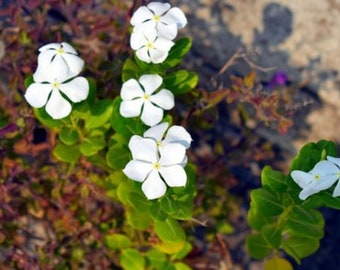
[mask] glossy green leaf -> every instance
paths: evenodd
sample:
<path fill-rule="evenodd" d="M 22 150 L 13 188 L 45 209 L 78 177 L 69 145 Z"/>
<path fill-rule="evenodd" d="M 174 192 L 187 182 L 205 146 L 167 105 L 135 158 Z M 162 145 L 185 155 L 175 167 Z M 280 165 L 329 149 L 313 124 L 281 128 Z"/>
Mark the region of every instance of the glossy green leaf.
<path fill-rule="evenodd" d="M 129 270 L 133 269 L 134 270 L 144 270 L 145 268 L 145 259 L 143 256 L 138 250 L 130 248 L 128 248 L 123 250 L 120 256 L 120 262 L 123 269 Z"/>
<path fill-rule="evenodd" d="M 251 204 L 250 209 L 249 208 L 247 219 L 248 219 L 248 223 L 252 228 L 257 230 L 260 231 L 265 225 L 273 223 L 276 220 L 272 217 L 269 217 L 264 215 L 261 213 L 261 209 L 258 208 L 252 200 Z"/>
<path fill-rule="evenodd" d="M 129 205 L 129 196 L 128 194 L 132 192 L 138 193 L 142 194 L 140 190 L 135 184 L 132 180 L 128 180 L 125 175 L 123 180 L 122 178 L 123 181 L 120 182 L 118 187 L 117 190 L 117 195 L 119 199 L 123 204 L 128 205 Z"/>
<path fill-rule="evenodd" d="M 171 259 L 174 260 L 181 260 L 183 259 L 189 254 L 193 247 L 192 246 L 189 242 L 185 242 L 185 243 L 182 248 L 182 249 L 175 253 L 171 255 Z"/>
<path fill-rule="evenodd" d="M 320 240 L 307 237 L 303 237 L 299 235 L 293 234 L 289 234 L 284 236 L 284 241 L 282 241 L 281 247 L 283 248 L 286 253 L 295 259 L 297 263 L 300 263 L 300 259 L 304 258 L 314 253 L 318 250 L 319 246 L 319 241 Z"/>
<path fill-rule="evenodd" d="M 168 217 L 165 221 L 161 221 L 155 220 L 154 227 L 156 233 L 159 237 L 162 240 L 166 242 L 177 242 L 184 241 L 185 239 L 185 233 L 183 229 L 178 222 L 178 221 L 170 217 Z"/>
<path fill-rule="evenodd" d="M 165 62 L 160 65 L 163 71 L 164 70 L 174 67 L 180 63 L 191 48 L 192 44 L 191 40 L 188 38 L 181 38 L 175 42 L 175 44 L 171 49 L 167 58 Z"/>
<path fill-rule="evenodd" d="M 122 116 L 121 115 L 119 111 L 120 103 L 121 103 L 121 99 L 122 98 L 118 97 L 114 100 L 113 105 L 113 112 L 111 118 L 111 125 L 114 130 L 118 133 L 126 137 L 126 138 L 130 138 L 133 135 L 142 135 L 147 128 L 141 121 L 139 117 L 131 118 L 126 118 Z"/>
<path fill-rule="evenodd" d="M 161 207 L 161 206 L 157 200 L 156 202 L 151 204 L 150 209 L 150 213 L 153 218 L 160 221 L 165 221 L 168 216 L 168 215 Z"/>
<path fill-rule="evenodd" d="M 264 270 L 293 270 L 293 266 L 291 264 L 287 259 L 278 257 L 274 257 L 267 260 L 264 263 Z"/>
<path fill-rule="evenodd" d="M 45 110 L 45 108 L 38 108 L 40 109 L 35 108 L 34 111 L 35 115 L 40 122 L 45 126 L 50 128 L 53 129 L 57 128 L 63 125 L 63 121 L 66 121 L 63 119 L 53 119 L 50 115 L 49 116 Z"/>
<path fill-rule="evenodd" d="M 178 270 L 191 270 L 192 268 L 188 265 L 182 262 L 178 262 L 173 265 L 175 265 L 175 269 Z"/>
<path fill-rule="evenodd" d="M 86 118 L 85 128 L 88 130 L 94 129 L 102 126 L 107 122 L 108 122 L 111 117 L 113 110 L 113 104 L 111 99 L 103 99 L 94 104 L 91 108 L 91 115 L 87 120 Z"/>
<path fill-rule="evenodd" d="M 299 235 L 305 237 L 309 237 L 313 239 L 318 239 L 322 238 L 324 234 L 323 230 L 324 226 L 324 221 L 323 217 L 318 210 L 310 209 L 305 209 L 301 207 L 295 206 L 291 210 L 286 217 L 287 224 L 286 229 L 287 229 L 296 235 Z"/>
<path fill-rule="evenodd" d="M 132 192 L 128 192 L 127 196 L 127 200 L 128 204 L 137 210 L 141 212 L 149 212 L 150 203 L 145 196 L 140 193 Z"/>
<path fill-rule="evenodd" d="M 59 136 L 59 138 L 64 144 L 68 145 L 72 145 L 78 142 L 79 136 L 77 131 L 73 129 L 64 127 L 65 128 L 62 128 L 58 136 Z"/>
<path fill-rule="evenodd" d="M 265 188 L 262 188 L 256 189 L 252 191 L 250 196 L 251 196 L 252 203 L 254 203 L 258 209 L 261 209 L 261 213 L 266 216 L 268 217 L 278 215 L 282 213 L 284 209 L 282 205 L 281 199 L 279 195 L 264 187 Z"/>
<path fill-rule="evenodd" d="M 246 246 L 248 251 L 253 258 L 258 259 L 262 259 L 266 257 L 269 253 L 271 249 L 269 245 L 264 238 L 262 234 L 256 233 L 257 234 L 252 234 L 247 236 L 246 241 Z"/>
<path fill-rule="evenodd" d="M 265 240 L 270 246 L 273 249 L 277 249 L 280 247 L 281 241 L 281 236 L 282 228 L 278 227 L 278 225 L 276 224 L 270 224 L 265 226 L 264 226 L 261 231 L 262 235 Z"/>
<path fill-rule="evenodd" d="M 132 78 L 137 79 L 139 78 L 139 69 L 137 65 L 132 59 L 128 58 L 126 58 L 128 59 L 124 62 L 122 70 L 122 81 L 124 82 Z"/>
<path fill-rule="evenodd" d="M 67 146 L 67 145 L 60 143 L 59 142 L 53 150 L 53 153 L 55 157 L 62 161 L 70 163 L 76 162 L 79 158 L 81 154 L 77 145 Z"/>
<path fill-rule="evenodd" d="M 95 154 L 106 146 L 106 142 L 105 142 L 104 138 L 97 137 L 93 138 L 90 137 L 83 140 L 79 147 L 79 149 L 84 156 L 91 156 Z"/>
<path fill-rule="evenodd" d="M 328 192 L 321 192 L 319 198 L 320 196 L 320 200 L 323 202 L 323 206 L 324 205 L 331 208 L 335 209 L 340 210 L 340 197 L 334 197 Z"/>
<path fill-rule="evenodd" d="M 264 186 L 268 186 L 271 190 L 278 192 L 283 192 L 287 190 L 286 177 L 284 174 L 278 171 L 273 170 L 270 166 L 265 166 L 262 171 L 261 176 L 262 185 Z"/>
<path fill-rule="evenodd" d="M 149 265 L 153 268 L 152 269 L 162 270 L 164 269 L 167 262 L 167 258 L 166 255 L 157 249 L 151 249 L 145 253 L 145 256 Z"/>
<path fill-rule="evenodd" d="M 137 230 L 141 230 L 142 231 L 148 229 L 149 227 L 152 223 L 152 218 L 149 213 L 143 212 L 142 212 L 133 208 L 131 209 L 129 209 L 126 213 L 126 218 L 129 225 L 133 228 Z"/>
<path fill-rule="evenodd" d="M 112 145 L 114 146 L 110 147 L 106 154 L 106 157 L 107 165 L 113 169 L 117 169 L 116 170 L 124 168 L 131 158 L 130 152 L 128 148 L 126 146 L 118 145 Z"/>
<path fill-rule="evenodd" d="M 116 233 L 108 235 L 107 234 L 104 238 L 104 241 L 107 246 L 111 249 L 114 250 L 118 250 L 130 247 L 131 245 L 131 241 L 126 235 L 117 233 Z"/>
<path fill-rule="evenodd" d="M 195 88 L 198 82 L 198 77 L 196 73 L 187 71 L 188 70 L 179 70 L 165 76 L 163 80 L 164 85 L 164 89 L 165 88 L 169 90 L 175 95 L 184 94 Z"/>

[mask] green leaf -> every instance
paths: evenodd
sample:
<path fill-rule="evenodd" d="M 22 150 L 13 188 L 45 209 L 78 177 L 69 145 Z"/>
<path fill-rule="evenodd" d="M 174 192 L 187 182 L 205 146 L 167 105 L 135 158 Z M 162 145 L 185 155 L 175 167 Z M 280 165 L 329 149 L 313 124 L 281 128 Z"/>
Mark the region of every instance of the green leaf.
<path fill-rule="evenodd" d="M 130 153 L 129 149 L 125 146 L 121 145 L 115 145 L 111 147 L 110 147 L 107 153 L 106 152 L 106 157 L 107 165 L 113 169 L 120 170 L 118 169 L 123 169 L 129 161 L 130 159 Z"/>
<path fill-rule="evenodd" d="M 179 70 L 165 76 L 163 80 L 164 88 L 168 89 L 169 90 L 175 95 L 184 94 L 195 88 L 198 82 L 198 77 L 196 73 L 187 71 L 188 70 Z"/>
<path fill-rule="evenodd" d="M 149 227 L 152 223 L 152 219 L 149 213 L 141 212 L 133 208 L 131 209 L 129 209 L 126 213 L 126 219 L 129 225 L 133 228 L 137 230 L 143 231 L 149 228 Z"/>
<path fill-rule="evenodd" d="M 137 210 L 141 212 L 149 212 L 150 203 L 146 198 L 145 196 L 139 193 L 133 192 L 128 192 L 127 196 L 127 200 L 128 204 Z"/>
<path fill-rule="evenodd" d="M 277 249 L 280 247 L 281 241 L 281 236 L 282 228 L 278 227 L 278 225 L 276 224 L 270 224 L 265 226 L 264 226 L 261 232 L 263 236 L 263 237 L 270 246 L 273 249 Z"/>
<path fill-rule="evenodd" d="M 87 120 L 86 118 L 85 128 L 88 130 L 94 129 L 102 126 L 107 122 L 108 122 L 112 114 L 113 110 L 113 104 L 111 99 L 103 99 L 94 104 L 91 108 L 91 115 Z"/>
<path fill-rule="evenodd" d="M 173 214 L 175 212 L 179 209 L 179 206 L 177 202 L 173 199 L 171 197 L 165 196 L 165 197 L 161 199 L 160 203 L 161 207 L 165 212 L 169 214 Z"/>
<path fill-rule="evenodd" d="M 122 116 L 121 115 L 119 111 L 120 103 L 121 103 L 121 99 L 122 98 L 118 97 L 113 101 L 113 111 L 111 119 L 111 125 L 114 130 L 118 133 L 126 137 L 126 138 L 130 138 L 133 135 L 142 135 L 147 128 L 141 121 L 139 117 L 131 118 L 126 118 Z"/>
<path fill-rule="evenodd" d="M 265 216 L 267 217 L 274 216 L 281 214 L 283 212 L 284 208 L 282 205 L 281 199 L 278 194 L 276 194 L 264 187 L 265 188 L 262 188 L 256 189 L 251 192 L 251 199 L 252 203 L 254 203 L 258 209 L 261 209 L 261 213 Z"/>
<path fill-rule="evenodd" d="M 59 138 L 64 144 L 68 145 L 72 145 L 78 142 L 79 136 L 77 131 L 73 129 L 65 127 L 63 128 L 62 128 L 59 134 Z"/>
<path fill-rule="evenodd" d="M 95 154 L 106 146 L 106 142 L 105 142 L 104 138 L 96 137 L 91 137 L 83 140 L 79 147 L 79 148 L 81 152 L 84 156 L 90 156 L 95 155 Z"/>
<path fill-rule="evenodd" d="M 120 262 L 123 269 L 129 270 L 133 269 L 134 270 L 144 270 L 145 268 L 145 260 L 143 256 L 138 250 L 130 248 L 128 248 L 123 250 L 120 256 Z"/>
<path fill-rule="evenodd" d="M 132 59 L 128 58 L 127 59 L 123 65 L 122 72 L 122 81 L 125 82 L 130 79 L 132 78 L 137 79 L 139 78 L 139 69 L 137 65 Z"/>
<path fill-rule="evenodd" d="M 249 235 L 248 235 L 246 239 L 246 247 L 251 256 L 256 259 L 262 259 L 266 257 L 269 253 L 271 249 L 269 245 L 265 239 L 264 238 L 262 234 L 258 233 L 255 234 Z"/>
<path fill-rule="evenodd" d="M 156 233 L 159 237 L 162 240 L 166 242 L 177 242 L 184 241 L 186 236 L 185 237 L 185 233 L 183 229 L 178 222 L 178 221 L 170 217 L 168 217 L 165 221 L 161 221 L 155 220 L 154 227 Z"/>
<path fill-rule="evenodd" d="M 27 88 L 33 83 L 34 83 L 33 75 L 31 75 L 33 74 L 29 75 L 25 78 L 24 83 L 25 87 Z"/>
<path fill-rule="evenodd" d="M 166 255 L 157 249 L 151 249 L 145 253 L 146 258 L 152 268 L 152 269 L 156 269 L 163 270 L 165 267 L 166 262 L 167 264 L 167 259 Z"/>
<path fill-rule="evenodd" d="M 192 44 L 191 40 L 188 38 L 182 38 L 178 40 L 177 40 L 175 44 L 171 49 L 167 58 L 164 63 L 160 64 L 162 70 L 165 70 L 174 67 L 180 63 L 191 48 Z"/>
<path fill-rule="evenodd" d="M 130 247 L 131 245 L 131 240 L 125 235 L 117 233 L 113 233 L 115 234 L 106 235 L 104 239 L 105 244 L 111 249 L 114 250 L 118 250 Z"/>
<path fill-rule="evenodd" d="M 318 196 L 325 206 L 339 210 L 340 208 L 340 197 L 334 197 L 328 192 L 324 192 L 320 193 L 320 196 Z"/>
<path fill-rule="evenodd" d="M 290 262 L 287 260 L 283 258 L 278 257 L 274 257 L 267 260 L 264 263 L 264 270 L 293 270 L 293 268 Z"/>
<path fill-rule="evenodd" d="M 264 186 L 268 186 L 271 190 L 278 192 L 283 192 L 287 190 L 286 177 L 284 174 L 278 171 L 273 170 L 270 166 L 265 166 L 262 171 L 261 176 L 262 185 Z"/>
<path fill-rule="evenodd" d="M 129 196 L 128 194 L 132 192 L 139 193 L 137 192 L 141 193 L 140 189 L 138 188 L 132 180 L 128 180 L 127 181 L 126 176 L 124 176 L 125 180 L 124 178 L 125 181 L 121 181 L 117 189 L 117 195 L 119 199 L 123 204 L 128 205 L 129 205 Z"/>
<path fill-rule="evenodd" d="M 285 235 L 281 245 L 285 252 L 296 260 L 297 263 L 300 263 L 300 259 L 304 258 L 314 253 L 318 250 L 319 246 L 319 241 L 320 240 L 307 237 L 303 237 L 299 235 L 293 234 L 289 234 L 291 235 Z"/>
<path fill-rule="evenodd" d="M 286 217 L 287 223 L 285 230 L 288 230 L 298 236 L 299 235 L 303 237 L 308 237 L 314 239 L 318 239 L 322 238 L 324 234 L 323 230 L 324 226 L 324 220 L 322 215 L 317 210 L 311 209 L 306 209 L 302 207 L 296 206 L 291 210 Z"/>
<path fill-rule="evenodd" d="M 74 145 L 70 146 L 65 145 L 59 142 L 53 150 L 53 153 L 55 157 L 62 161 L 70 163 L 76 162 L 79 158 L 81 154 L 79 150 L 78 146 Z"/>
<path fill-rule="evenodd" d="M 171 255 L 171 259 L 174 260 L 181 260 L 185 258 L 189 253 L 192 249 L 192 245 L 188 242 L 184 242 L 186 243 L 183 245 L 182 249 L 175 253 Z"/>
<path fill-rule="evenodd" d="M 182 262 L 178 262 L 176 263 L 175 264 L 175 269 L 178 270 L 190 270 L 193 269 L 186 264 Z"/>
<path fill-rule="evenodd" d="M 150 213 L 153 218 L 160 221 L 165 221 L 168 216 L 166 212 L 162 210 L 162 209 L 158 201 L 152 203 L 150 207 Z"/>
<path fill-rule="evenodd" d="M 260 231 L 265 225 L 273 223 L 276 220 L 272 217 L 268 217 L 263 215 L 261 211 L 262 210 L 258 208 L 253 201 L 252 201 L 250 205 L 250 208 L 248 212 L 248 218 L 247 216 L 248 222 L 248 223 L 252 228 L 257 230 Z"/>
<path fill-rule="evenodd" d="M 63 125 L 63 120 L 59 119 L 59 120 L 54 119 L 49 115 L 47 113 L 44 108 L 38 108 L 40 109 L 35 108 L 34 111 L 35 115 L 37 118 L 43 125 L 52 129 L 54 129 Z"/>

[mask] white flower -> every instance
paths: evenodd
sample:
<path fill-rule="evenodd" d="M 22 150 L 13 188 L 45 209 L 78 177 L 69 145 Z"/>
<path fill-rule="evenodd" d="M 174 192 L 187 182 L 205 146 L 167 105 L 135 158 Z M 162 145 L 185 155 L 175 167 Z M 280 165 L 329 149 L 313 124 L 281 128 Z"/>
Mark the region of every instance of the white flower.
<path fill-rule="evenodd" d="M 69 115 L 71 111 L 71 104 L 62 96 L 64 95 L 68 97 L 72 102 L 79 102 L 84 100 L 87 98 L 89 91 L 89 85 L 87 80 L 83 77 L 77 77 L 71 80 L 69 77 L 63 77 L 60 73 L 58 77 L 53 78 L 51 74 L 50 78 L 45 77 L 44 83 L 38 82 L 33 83 L 28 87 L 26 92 L 25 97 L 27 101 L 31 106 L 36 108 L 40 108 L 46 105 L 46 111 L 52 118 L 56 119 L 60 119 L 65 117 Z"/>
<path fill-rule="evenodd" d="M 163 118 L 163 110 L 171 110 L 174 106 L 174 96 L 168 89 L 162 89 L 158 92 L 154 93 L 161 85 L 163 81 L 162 77 L 156 74 L 149 74 L 140 76 L 139 81 L 131 78 L 122 85 L 121 94 L 122 102 L 120 106 L 120 112 L 123 117 L 135 117 L 141 115 L 141 119 L 146 125 L 151 126 L 159 123 Z"/>
<path fill-rule="evenodd" d="M 338 180 L 340 179 L 340 158 L 336 158 L 329 156 L 327 156 L 327 160 L 331 162 L 337 166 L 338 168 L 338 170 L 336 174 L 337 174 Z M 335 197 L 340 196 L 340 182 L 339 180 L 333 192 L 332 196 Z"/>
<path fill-rule="evenodd" d="M 339 178 L 339 168 L 332 162 L 328 160 L 323 160 L 318 162 L 311 171 L 307 172 L 302 171 L 298 170 L 294 170 L 291 172 L 291 176 L 296 183 L 302 188 L 302 190 L 299 195 L 300 200 L 304 200 L 309 196 L 331 187 Z M 337 193 L 339 192 L 337 189 Z"/>
<path fill-rule="evenodd" d="M 162 152 L 162 150 L 166 145 L 173 144 L 177 144 L 184 148 L 185 149 L 189 148 L 191 143 L 192 139 L 189 133 L 181 126 L 179 126 L 175 125 L 170 127 L 169 129 L 168 128 L 169 124 L 165 122 L 154 126 L 148 129 L 143 135 L 146 138 L 150 138 L 154 139 L 157 144 L 159 151 Z M 187 161 L 187 156 L 185 155 L 182 162 L 182 166 L 186 166 L 185 165 Z M 169 130 L 167 131 L 165 138 L 164 136 L 167 129 Z"/>
<path fill-rule="evenodd" d="M 160 156 L 158 150 L 157 143 L 152 139 L 146 138 L 136 135 L 131 137 L 129 144 L 129 148 L 131 151 L 133 159 L 126 165 L 123 171 L 129 178 L 135 181 L 142 182 L 142 190 L 146 197 L 150 200 L 158 198 L 164 195 L 168 186 L 171 187 L 178 187 L 185 186 L 187 181 L 187 176 L 183 167 L 181 164 L 183 157 L 185 154 L 185 148 L 177 144 L 168 144 L 163 147 Z"/>
<path fill-rule="evenodd" d="M 131 18 L 131 23 L 134 27 L 136 32 L 141 30 L 139 29 L 156 29 L 159 37 L 162 37 L 171 40 L 173 40 L 177 35 L 178 30 L 183 28 L 187 24 L 187 20 L 182 10 L 176 7 L 170 8 L 171 7 L 169 3 L 152 2 L 146 6 L 142 6 L 137 9 Z"/>
<path fill-rule="evenodd" d="M 153 63 L 158 64 L 163 62 L 168 56 L 169 52 L 171 48 L 174 44 L 172 41 L 158 36 L 156 30 L 151 28 L 145 28 L 141 31 L 135 31 L 131 34 L 130 41 L 131 48 L 136 51 L 136 56 L 142 61 L 149 63 Z"/>
<path fill-rule="evenodd" d="M 59 75 L 64 78 L 65 77 L 74 77 L 78 75 L 81 71 L 84 65 L 84 61 L 78 56 L 74 48 L 66 42 L 60 43 L 53 43 L 45 45 L 39 49 L 40 53 L 38 57 L 38 66 L 36 71 L 33 75 L 34 82 L 42 82 L 46 80 L 46 76 L 53 74 L 52 76 Z"/>

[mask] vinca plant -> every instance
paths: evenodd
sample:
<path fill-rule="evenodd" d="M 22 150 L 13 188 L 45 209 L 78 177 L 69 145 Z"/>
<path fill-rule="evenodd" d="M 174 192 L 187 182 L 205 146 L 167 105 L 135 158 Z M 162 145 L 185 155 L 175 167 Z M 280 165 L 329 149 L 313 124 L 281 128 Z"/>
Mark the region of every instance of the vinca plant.
<path fill-rule="evenodd" d="M 41 45 L 34 63 L 30 62 L 19 73 L 36 68 L 25 77 L 22 102 L 32 107 L 15 124 L 4 118 L 0 123 L 0 146 L 5 146 L 0 154 L 8 153 L 1 166 L 3 175 L 0 179 L 0 265 L 4 269 L 119 269 L 135 270 L 152 269 L 180 270 L 197 269 L 189 263 L 192 256 L 204 257 L 204 252 L 212 248 L 206 243 L 214 239 L 219 243 L 222 258 L 218 269 L 229 269 L 226 262 L 229 254 L 220 236 L 233 231 L 225 213 L 229 210 L 229 194 L 225 185 L 220 185 L 220 180 L 230 176 L 230 171 L 223 171 L 220 161 L 224 158 L 231 159 L 243 154 L 243 160 L 251 160 L 254 153 L 244 148 L 255 148 L 250 120 L 257 125 L 272 125 L 282 133 L 286 132 L 293 123 L 282 111 L 282 101 L 276 93 L 256 90 L 256 73 L 253 71 L 244 77 L 232 77 L 229 88 L 210 91 L 197 88 L 199 81 L 197 73 L 184 68 L 184 60 L 192 45 L 191 39 L 179 35 L 188 22 L 183 10 L 167 3 L 153 2 L 144 5 L 135 0 L 129 16 L 128 31 L 116 30 L 122 44 L 128 44 L 126 50 L 109 45 L 105 48 L 105 42 L 117 38 L 112 33 L 112 22 L 101 18 L 95 18 L 91 12 L 94 2 L 88 1 L 89 9 L 82 9 L 81 19 L 87 19 L 92 23 L 97 20 L 98 28 L 86 26 L 84 32 L 92 30 L 92 43 L 79 39 L 75 43 L 68 39 L 70 28 L 75 34 L 80 29 L 73 15 L 77 13 L 77 5 L 62 3 L 63 10 L 74 9 L 65 19 L 56 9 L 49 13 L 63 21 L 68 21 L 71 26 L 64 29 L 53 26 L 56 39 Z M 252 259 L 263 260 L 265 270 L 292 270 L 291 259 L 301 264 L 304 258 L 316 252 L 324 235 L 324 219 L 320 211 L 321 207 L 340 209 L 340 162 L 335 143 L 323 140 L 306 144 L 292 161 L 288 172 L 280 172 L 267 165 L 261 171 L 261 187 L 251 190 L 248 217 L 249 233 L 244 244 Z M 198 157 L 192 149 L 196 138 L 213 126 L 218 105 L 231 106 L 243 125 L 242 130 L 243 137 L 227 151 L 223 137 L 212 140 L 213 156 L 205 153 Z M 28 140 L 20 134 L 38 123 L 50 142 L 31 154 L 36 158 L 47 150 L 49 157 L 39 169 L 21 148 L 20 142 Z M 25 239 L 44 217 L 51 228 L 33 244 Z M 103 61 L 97 47 L 108 49 L 108 55 L 121 55 L 114 64 Z M 24 31 L 20 33 L 20 44 L 31 45 L 34 37 Z M 256 155 L 257 161 L 273 152 L 265 144 Z M 199 235 L 195 229 L 207 228 L 210 221 L 216 228 Z M 11 85 L 20 85 L 19 75 L 12 74 Z M 38 9 L 39 1 L 33 1 L 27 12 Z M 115 26 L 123 28 L 123 23 L 117 19 Z M 121 6 L 117 1 L 109 1 L 110 5 Z M 235 54 L 234 58 L 244 58 L 244 54 Z M 87 52 L 87 58 L 83 60 L 81 52 Z M 20 16 L 12 15 L 21 23 Z M 2 142 L 2 137 L 8 139 L 8 143 Z M 43 33 L 43 21 L 39 28 Z M 27 213 L 32 219 L 23 217 Z M 94 249 L 99 255 L 92 255 Z"/>

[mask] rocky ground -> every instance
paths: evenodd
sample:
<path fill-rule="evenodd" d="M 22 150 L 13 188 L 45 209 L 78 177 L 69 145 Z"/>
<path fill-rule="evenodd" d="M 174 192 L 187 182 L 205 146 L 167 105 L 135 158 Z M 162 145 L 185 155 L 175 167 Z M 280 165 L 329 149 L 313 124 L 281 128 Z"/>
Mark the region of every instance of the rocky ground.
<path fill-rule="evenodd" d="M 265 0 L 172 0 L 171 3 L 181 7 L 187 15 L 189 23 L 185 30 L 185 35 L 189 35 L 193 40 L 193 47 L 191 51 L 189 67 L 199 73 L 201 87 L 207 87 L 210 77 L 216 74 L 237 50 L 242 50 L 248 53 L 252 60 L 262 67 L 274 67 L 274 70 L 267 72 L 259 72 L 260 80 L 267 85 L 276 72 L 282 72 L 287 76 L 290 87 L 295 89 L 298 101 L 307 104 L 294 117 L 294 127 L 289 130 L 288 134 L 283 136 L 266 129 L 259 130 L 259 135 L 280 148 L 288 162 L 306 142 L 327 139 L 340 143 L 340 126 L 337 122 L 340 115 L 340 51 L 340 0 L 314 0 L 304 1 L 282 0 L 273 1 Z M 326 222 L 326 234 L 321 243 L 321 247 L 318 253 L 303 261 L 303 266 L 295 266 L 295 269 L 337 269 L 340 262 L 333 257 L 338 251 L 336 245 L 339 240 L 338 225 L 340 221 L 340 216 L 338 212 L 329 210 L 324 210 Z M 245 75 L 249 70 L 247 63 L 238 63 L 227 70 L 225 75 Z M 228 243 L 236 246 L 242 242 L 242 232 L 229 238 Z M 244 269 L 261 269 L 261 263 L 251 263 Z M 241 254 L 234 254 L 235 258 L 244 256 L 241 250 Z"/>

